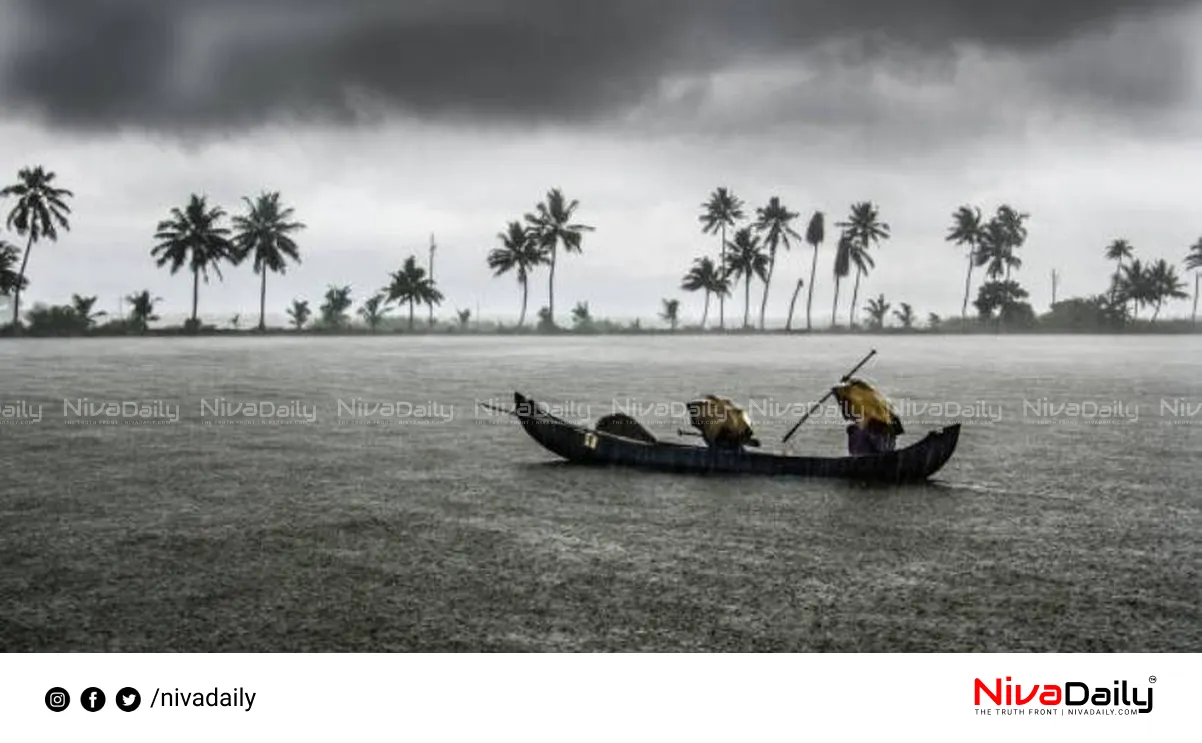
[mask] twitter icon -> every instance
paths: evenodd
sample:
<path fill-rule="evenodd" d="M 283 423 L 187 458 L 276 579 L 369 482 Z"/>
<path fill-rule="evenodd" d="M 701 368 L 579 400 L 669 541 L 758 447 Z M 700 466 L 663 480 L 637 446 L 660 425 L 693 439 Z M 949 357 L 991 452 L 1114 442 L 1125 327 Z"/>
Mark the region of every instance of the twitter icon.
<path fill-rule="evenodd" d="M 130 712 L 134 711 L 139 707 L 141 700 L 141 696 L 137 689 L 130 687 L 124 687 L 118 693 L 116 697 L 116 703 L 119 709 L 126 712 Z"/>

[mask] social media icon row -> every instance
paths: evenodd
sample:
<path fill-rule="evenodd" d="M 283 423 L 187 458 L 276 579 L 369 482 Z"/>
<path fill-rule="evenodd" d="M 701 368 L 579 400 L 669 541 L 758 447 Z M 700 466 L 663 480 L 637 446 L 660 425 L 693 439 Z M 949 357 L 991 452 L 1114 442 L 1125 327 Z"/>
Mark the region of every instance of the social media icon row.
<path fill-rule="evenodd" d="M 71 703 L 71 695 L 62 687 L 52 687 L 45 695 L 45 704 L 51 711 L 58 712 L 65 710 Z M 106 697 L 103 691 L 97 687 L 89 687 L 82 692 L 80 702 L 84 709 L 90 712 L 96 712 L 103 708 L 106 702 Z M 141 699 L 140 694 L 134 687 L 124 687 L 117 693 L 116 706 L 122 711 L 131 712 L 139 708 Z"/>

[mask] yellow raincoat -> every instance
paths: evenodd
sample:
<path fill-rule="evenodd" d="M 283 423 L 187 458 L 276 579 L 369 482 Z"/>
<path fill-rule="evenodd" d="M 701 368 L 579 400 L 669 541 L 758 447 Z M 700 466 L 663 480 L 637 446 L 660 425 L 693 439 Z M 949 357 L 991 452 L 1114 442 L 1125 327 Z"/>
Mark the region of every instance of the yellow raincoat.
<path fill-rule="evenodd" d="M 894 436 L 904 433 L 902 424 L 892 406 L 882 394 L 866 382 L 853 378 L 832 388 L 840 404 L 844 417 L 855 422 L 863 428 L 871 427 L 887 431 Z"/>
<path fill-rule="evenodd" d="M 707 395 L 688 404 L 691 424 L 701 432 L 707 444 L 751 445 L 758 446 L 745 411 L 735 405 L 731 400 L 713 395 Z"/>

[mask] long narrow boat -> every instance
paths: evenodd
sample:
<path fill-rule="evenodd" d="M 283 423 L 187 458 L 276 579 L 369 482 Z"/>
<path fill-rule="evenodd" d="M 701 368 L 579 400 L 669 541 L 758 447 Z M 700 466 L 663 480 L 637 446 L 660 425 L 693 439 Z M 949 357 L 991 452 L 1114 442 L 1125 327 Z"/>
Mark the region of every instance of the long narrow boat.
<path fill-rule="evenodd" d="M 652 442 L 637 440 L 576 425 L 553 416 L 532 399 L 515 392 L 516 416 L 529 436 L 549 451 L 574 463 L 633 467 L 676 472 L 743 474 L 836 478 L 897 484 L 927 480 L 949 460 L 957 446 L 960 424 L 953 424 L 927 434 L 924 438 L 905 448 L 877 455 L 834 457 L 791 456 L 752 451 L 722 451 L 703 446 L 659 441 Z"/>

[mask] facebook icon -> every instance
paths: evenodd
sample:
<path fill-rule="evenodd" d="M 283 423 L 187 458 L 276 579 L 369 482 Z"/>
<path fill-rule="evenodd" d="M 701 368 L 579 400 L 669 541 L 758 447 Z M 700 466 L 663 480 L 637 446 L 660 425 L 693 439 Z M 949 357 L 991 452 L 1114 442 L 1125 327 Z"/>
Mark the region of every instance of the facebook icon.
<path fill-rule="evenodd" d="M 89 712 L 94 712 L 98 711 L 104 707 L 106 699 L 103 691 L 96 687 L 89 687 L 82 692 L 81 697 L 82 706 Z"/>

